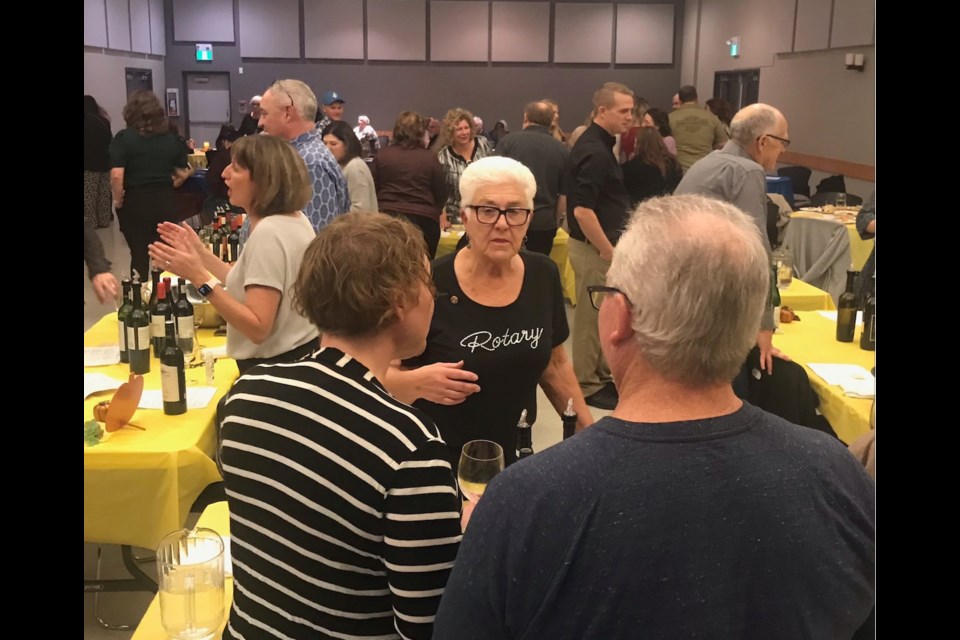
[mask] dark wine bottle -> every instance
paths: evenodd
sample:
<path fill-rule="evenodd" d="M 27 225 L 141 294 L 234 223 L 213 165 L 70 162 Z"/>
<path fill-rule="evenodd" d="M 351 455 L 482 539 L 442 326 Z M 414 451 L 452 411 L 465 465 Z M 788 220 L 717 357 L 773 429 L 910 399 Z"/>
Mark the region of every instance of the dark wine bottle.
<path fill-rule="evenodd" d="M 857 304 L 855 292 L 855 283 L 858 271 L 848 270 L 845 291 L 840 297 L 838 303 L 837 319 L 836 340 L 844 342 L 852 342 L 854 337 L 856 326 L 856 320 Z"/>
<path fill-rule="evenodd" d="M 230 253 L 230 263 L 236 263 L 239 257 L 239 247 L 240 243 L 239 234 L 239 220 L 235 217 L 231 222 L 231 231 L 228 237 L 228 242 Z"/>
<path fill-rule="evenodd" d="M 185 368 L 183 353 L 177 345 L 174 317 L 170 315 L 165 323 L 165 334 L 164 345 L 160 357 L 161 392 L 163 403 L 163 412 L 168 415 L 179 415 L 185 413 L 187 409 L 186 395 Z"/>
<path fill-rule="evenodd" d="M 871 291 L 866 299 L 863 314 L 863 326 L 860 338 L 860 347 L 865 350 L 872 351 L 876 350 L 876 307 L 875 292 Z"/>
<path fill-rule="evenodd" d="M 150 310 L 151 326 L 151 336 L 154 349 L 154 356 L 159 358 L 163 347 L 163 343 L 165 339 L 165 318 L 172 308 L 167 297 L 167 282 L 159 282 L 158 289 L 159 289 L 157 301 Z"/>
<path fill-rule="evenodd" d="M 174 313 L 176 320 L 176 329 L 178 345 L 185 355 L 193 354 L 194 348 L 194 334 L 195 330 L 194 319 L 194 309 L 193 305 L 187 298 L 187 292 L 185 280 L 179 277 L 178 282 L 179 294 L 176 302 L 174 306 Z"/>
<path fill-rule="evenodd" d="M 163 271 L 157 267 L 151 269 L 151 279 L 152 283 L 151 288 L 151 293 L 147 309 L 152 309 L 156 303 L 158 295 L 158 286 L 162 272 Z"/>
<path fill-rule="evenodd" d="M 143 307 L 141 285 L 138 280 L 134 280 L 132 287 L 132 308 L 126 319 L 128 356 L 131 374 L 144 374 L 150 372 L 150 315 Z"/>
<path fill-rule="evenodd" d="M 527 411 L 525 408 L 521 413 L 520 418 L 516 427 L 516 456 L 518 460 L 533 455 L 532 434 L 532 429 L 531 425 L 527 423 Z"/>
<path fill-rule="evenodd" d="M 176 300 L 176 289 L 172 283 L 172 278 L 168 276 L 163 278 L 162 280 L 165 284 L 165 288 L 167 295 L 167 300 L 171 307 L 175 306 Z"/>
<path fill-rule="evenodd" d="M 569 398 L 565 411 L 561 415 L 563 434 L 563 438 L 564 440 L 574 435 L 576 428 L 577 416 L 573 409 L 573 399 Z"/>
<path fill-rule="evenodd" d="M 127 340 L 126 319 L 133 306 L 131 281 L 126 278 L 122 282 L 122 288 L 123 298 L 117 314 L 118 326 L 118 333 L 120 356 L 120 363 L 128 363 Z"/>

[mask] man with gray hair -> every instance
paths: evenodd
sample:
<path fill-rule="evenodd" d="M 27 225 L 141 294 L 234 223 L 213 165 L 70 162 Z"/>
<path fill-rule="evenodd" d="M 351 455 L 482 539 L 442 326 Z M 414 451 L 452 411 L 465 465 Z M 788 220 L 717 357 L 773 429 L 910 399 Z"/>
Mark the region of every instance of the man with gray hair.
<path fill-rule="evenodd" d="M 713 197 L 733 204 L 750 216 L 759 230 L 765 249 L 770 252 L 769 239 L 766 234 L 767 204 L 765 172 L 774 172 L 779 157 L 790 143 L 787 122 L 780 111 L 768 105 L 758 103 L 742 108 L 731 121 L 731 139 L 722 149 L 712 152 L 688 170 L 675 190 L 675 194 L 699 194 Z M 773 374 L 773 356 L 788 358 L 772 346 L 772 336 L 775 325 L 772 306 L 768 303 L 757 338 L 762 369 Z"/>
<path fill-rule="evenodd" d="M 592 286 L 588 303 L 600 308 L 600 341 L 621 395 L 614 413 L 563 442 L 507 468 L 492 480 L 473 512 L 435 620 L 434 639 L 543 638 L 581 640 L 644 637 L 848 638 L 872 621 L 875 593 L 875 484 L 840 442 L 816 430 L 801 428 L 738 399 L 730 383 L 752 345 L 769 289 L 768 256 L 752 221 L 732 205 L 695 195 L 644 200 L 637 208 L 616 247 L 605 286 Z"/>
<path fill-rule="evenodd" d="M 302 81 L 291 79 L 275 81 L 264 94 L 261 103 L 261 116 L 259 124 L 267 134 L 274 135 L 290 141 L 304 160 L 313 185 L 313 197 L 303 211 L 318 232 L 335 217 L 349 211 L 350 201 L 345 178 L 337 162 L 322 140 L 321 131 L 316 128 L 317 99 L 312 90 Z"/>

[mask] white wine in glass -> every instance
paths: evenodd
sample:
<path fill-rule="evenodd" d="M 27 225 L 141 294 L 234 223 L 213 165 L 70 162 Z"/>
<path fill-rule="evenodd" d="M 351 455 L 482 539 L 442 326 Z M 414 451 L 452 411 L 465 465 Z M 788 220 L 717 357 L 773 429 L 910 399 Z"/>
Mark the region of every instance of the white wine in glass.
<path fill-rule="evenodd" d="M 489 481 L 504 468 L 504 454 L 500 445 L 494 442 L 486 440 L 472 440 L 463 446 L 458 469 L 458 480 L 461 491 L 468 501 L 476 503 L 484 492 Z"/>

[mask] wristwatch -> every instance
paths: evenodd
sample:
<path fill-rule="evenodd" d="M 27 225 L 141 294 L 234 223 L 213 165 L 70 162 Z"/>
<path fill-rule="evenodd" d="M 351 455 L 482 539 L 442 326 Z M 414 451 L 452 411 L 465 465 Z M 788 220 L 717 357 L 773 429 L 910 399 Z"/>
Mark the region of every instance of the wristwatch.
<path fill-rule="evenodd" d="M 198 292 L 201 296 L 206 297 L 210 295 L 213 291 L 216 286 L 222 284 L 217 278 L 213 277 L 197 289 Z"/>

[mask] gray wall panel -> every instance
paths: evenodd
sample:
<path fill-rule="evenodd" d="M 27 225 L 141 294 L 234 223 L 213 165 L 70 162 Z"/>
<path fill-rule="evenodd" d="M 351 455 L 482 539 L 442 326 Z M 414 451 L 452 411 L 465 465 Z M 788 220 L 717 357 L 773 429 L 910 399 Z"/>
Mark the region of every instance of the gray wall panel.
<path fill-rule="evenodd" d="M 173 11 L 173 37 L 175 41 L 199 43 L 222 42 L 234 42 L 234 7 L 233 0 L 171 0 Z"/>
<path fill-rule="evenodd" d="M 797 14 L 794 51 L 804 51 L 822 49 L 826 49 L 829 43 L 832 0 L 797 0 Z"/>
<path fill-rule="evenodd" d="M 426 10 L 424 0 L 367 0 L 367 36 L 368 58 L 372 60 L 398 60 L 421 61 L 426 59 Z"/>
<path fill-rule="evenodd" d="M 830 46 L 834 47 L 853 46 L 870 44 L 874 43 L 875 7 L 873 0 L 834 0 L 833 23 Z"/>
<path fill-rule="evenodd" d="M 613 5 L 604 3 L 592 4 L 582 2 L 555 4 L 554 62 L 567 63 L 611 63 L 613 30 Z"/>
<path fill-rule="evenodd" d="M 131 47 L 129 15 L 129 6 L 127 0 L 106 0 L 107 20 L 107 33 L 108 47 L 115 50 L 129 51 Z"/>
<path fill-rule="evenodd" d="M 493 2 L 492 35 L 492 44 L 491 59 L 495 62 L 549 62 L 550 12 L 549 3 Z"/>
<path fill-rule="evenodd" d="M 84 0 L 84 45 L 88 46 L 107 47 L 107 34 L 105 4 L 105 0 Z"/>
<path fill-rule="evenodd" d="M 239 0 L 239 32 L 241 56 L 246 57 L 275 58 L 300 58 L 300 25 L 298 0 Z"/>
<path fill-rule="evenodd" d="M 430 28 L 431 36 L 430 59 L 438 61 L 489 61 L 489 2 L 472 0 L 456 2 L 446 1 L 431 1 L 430 6 Z"/>
<path fill-rule="evenodd" d="M 131 50 L 136 52 L 145 53 L 151 53 L 150 30 L 149 0 L 129 0 L 131 39 Z"/>
<path fill-rule="evenodd" d="M 151 53 L 159 55 L 165 55 L 166 51 L 166 25 L 164 15 L 164 9 L 163 0 L 149 0 L 151 39 Z"/>
<path fill-rule="evenodd" d="M 364 55 L 363 47 L 364 41 L 362 8 L 356 0 L 304 0 L 304 21 L 305 57 L 310 58 L 351 59 L 363 59 Z M 336 25 L 336 29 L 331 29 L 329 25 Z"/>
<path fill-rule="evenodd" d="M 617 15 L 616 63 L 669 64 L 673 62 L 674 44 L 674 4 L 659 4 L 637 5 L 617 4 Z"/>

